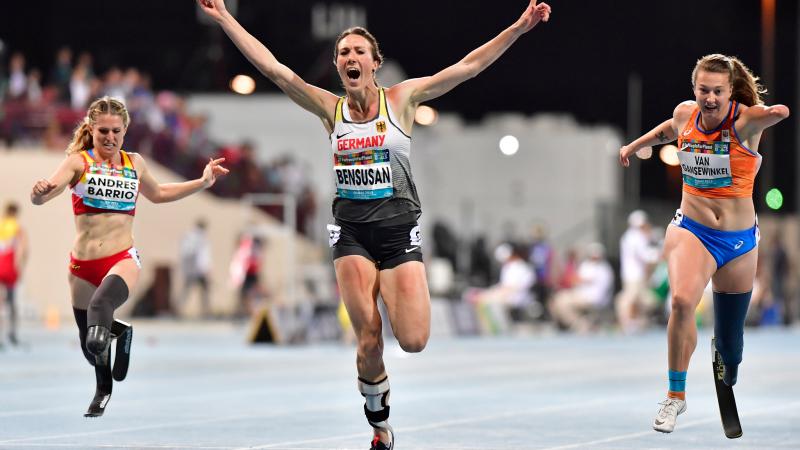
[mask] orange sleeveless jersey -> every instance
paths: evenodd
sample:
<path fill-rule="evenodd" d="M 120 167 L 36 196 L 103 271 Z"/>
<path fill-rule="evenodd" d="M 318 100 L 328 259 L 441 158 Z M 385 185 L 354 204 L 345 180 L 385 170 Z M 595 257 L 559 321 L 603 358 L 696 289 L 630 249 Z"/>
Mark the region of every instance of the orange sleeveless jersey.
<path fill-rule="evenodd" d="M 679 135 L 678 143 L 683 179 L 683 191 L 695 195 L 708 198 L 739 198 L 752 196 L 754 182 L 761 163 L 761 155 L 748 149 L 740 140 L 734 125 L 738 116 L 739 102 L 730 101 L 728 116 L 716 129 L 708 131 L 703 130 L 700 121 L 700 108 L 696 107 L 686 125 Z"/>

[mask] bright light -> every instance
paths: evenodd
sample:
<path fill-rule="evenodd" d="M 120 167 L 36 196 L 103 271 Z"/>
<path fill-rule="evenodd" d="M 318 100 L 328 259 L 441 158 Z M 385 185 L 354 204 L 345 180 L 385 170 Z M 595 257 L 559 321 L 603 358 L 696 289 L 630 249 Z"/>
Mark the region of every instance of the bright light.
<path fill-rule="evenodd" d="M 647 146 L 643 148 L 636 152 L 636 155 L 639 159 L 644 160 L 650 159 L 652 156 L 652 147 Z"/>
<path fill-rule="evenodd" d="M 438 112 L 431 107 L 425 105 L 421 105 L 416 109 L 415 120 L 419 125 L 427 126 L 434 125 L 438 118 Z"/>
<path fill-rule="evenodd" d="M 239 94 L 244 95 L 248 95 L 253 93 L 255 89 L 255 82 L 253 78 L 249 76 L 245 75 L 237 75 L 231 80 L 230 85 L 231 90 Z"/>
<path fill-rule="evenodd" d="M 517 153 L 519 146 L 519 142 L 517 138 L 511 135 L 507 135 L 500 139 L 499 144 L 500 149 L 503 154 L 507 156 L 511 156 Z"/>
<path fill-rule="evenodd" d="M 767 192 L 766 197 L 766 202 L 769 208 L 774 209 L 772 210 L 777 210 L 781 208 L 783 204 L 783 196 L 781 191 L 776 188 L 772 188 Z"/>
<path fill-rule="evenodd" d="M 680 163 L 677 153 L 678 149 L 675 145 L 668 144 L 661 147 L 659 154 L 661 161 L 670 166 L 678 166 Z"/>

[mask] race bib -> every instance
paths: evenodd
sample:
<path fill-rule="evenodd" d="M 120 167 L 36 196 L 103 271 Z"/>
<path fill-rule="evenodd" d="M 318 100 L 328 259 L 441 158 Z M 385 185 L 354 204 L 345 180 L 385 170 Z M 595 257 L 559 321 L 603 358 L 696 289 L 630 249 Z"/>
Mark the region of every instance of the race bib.
<path fill-rule="evenodd" d="M 684 183 L 696 188 L 717 188 L 731 186 L 732 182 L 730 159 L 730 142 L 709 142 L 702 141 L 698 142 L 684 142 L 681 151 L 677 152 L 680 161 L 683 179 Z"/>
<path fill-rule="evenodd" d="M 389 149 L 371 149 L 352 153 L 335 155 L 334 172 L 338 197 L 356 200 L 368 200 L 392 197 L 393 193 L 392 175 Z"/>
<path fill-rule="evenodd" d="M 136 178 L 135 172 L 125 168 L 120 174 L 122 176 L 114 176 L 103 173 L 86 173 L 84 183 L 83 202 L 88 206 L 96 208 L 107 209 L 121 211 L 128 211 L 134 209 L 140 182 Z"/>

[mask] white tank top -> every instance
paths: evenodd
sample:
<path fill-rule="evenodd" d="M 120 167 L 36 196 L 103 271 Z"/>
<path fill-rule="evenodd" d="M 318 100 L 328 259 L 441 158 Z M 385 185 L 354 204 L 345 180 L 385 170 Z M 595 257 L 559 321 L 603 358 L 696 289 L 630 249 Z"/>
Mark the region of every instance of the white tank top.
<path fill-rule="evenodd" d="M 338 219 L 355 222 L 368 222 L 387 219 L 411 212 L 420 212 L 420 206 L 410 167 L 410 148 L 411 138 L 402 131 L 386 100 L 384 89 L 379 88 L 379 111 L 376 117 L 363 123 L 351 121 L 345 97 L 340 98 L 336 107 L 334 128 L 330 136 L 333 153 L 334 181 L 336 185 L 336 196 L 333 206 L 333 215 Z"/>

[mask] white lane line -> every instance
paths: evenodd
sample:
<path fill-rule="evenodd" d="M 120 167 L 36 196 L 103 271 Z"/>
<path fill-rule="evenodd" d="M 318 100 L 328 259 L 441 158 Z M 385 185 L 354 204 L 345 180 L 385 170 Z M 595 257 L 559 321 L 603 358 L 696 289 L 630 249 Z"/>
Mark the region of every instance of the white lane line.
<path fill-rule="evenodd" d="M 622 401 L 617 397 L 612 398 L 598 399 L 591 401 L 582 401 L 569 404 L 552 405 L 548 406 L 490 414 L 481 416 L 450 420 L 409 427 L 403 427 L 403 433 L 450 427 L 452 426 L 491 421 L 511 417 L 523 415 L 533 415 L 573 409 L 580 407 L 591 406 L 597 404 L 605 404 L 615 401 Z M 331 436 L 323 438 L 309 439 L 243 447 L 234 450 L 261 449 L 275 449 L 282 446 L 298 445 L 303 444 L 312 444 L 363 437 L 366 434 L 362 432 L 354 434 Z"/>
<path fill-rule="evenodd" d="M 543 450 L 563 450 L 577 448 L 584 448 L 588 446 L 603 444 L 652 435 L 657 432 L 654 430 L 640 432 L 613 436 L 607 438 L 547 448 Z M 754 417 L 785 410 L 788 410 L 800 407 L 800 401 L 780 406 L 774 406 L 764 407 L 744 413 L 740 414 L 740 417 Z M 702 419 L 678 424 L 678 428 L 683 429 L 720 421 L 719 416 L 713 416 Z"/>

